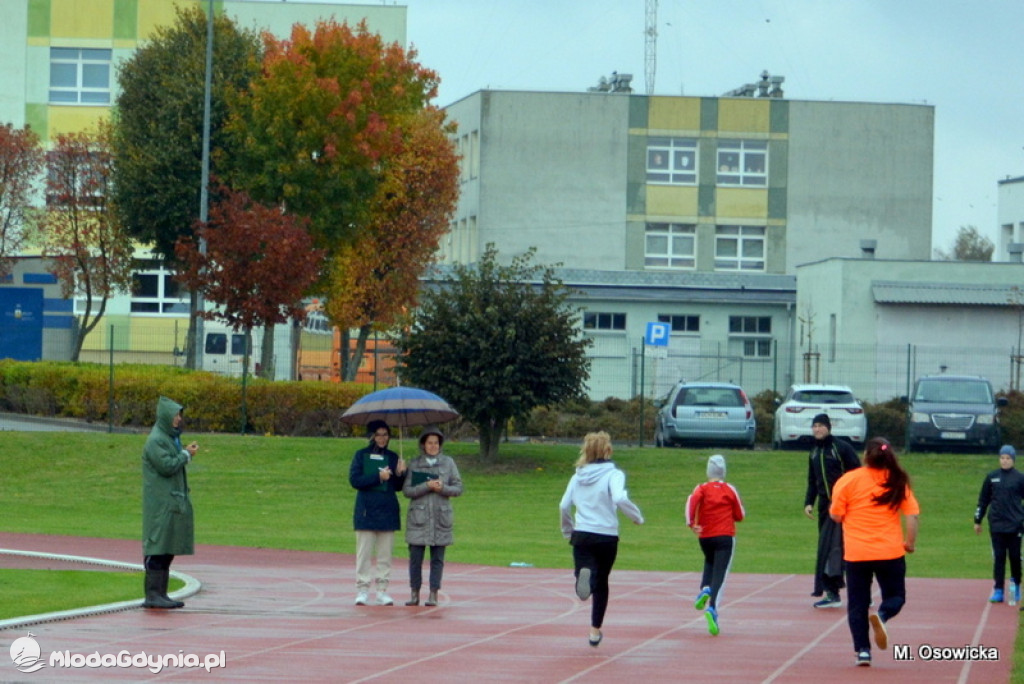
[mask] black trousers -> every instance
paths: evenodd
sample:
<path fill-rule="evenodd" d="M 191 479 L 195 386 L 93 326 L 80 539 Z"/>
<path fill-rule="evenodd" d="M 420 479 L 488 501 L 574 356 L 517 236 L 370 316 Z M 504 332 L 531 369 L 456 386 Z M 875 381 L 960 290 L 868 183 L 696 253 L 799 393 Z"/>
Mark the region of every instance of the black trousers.
<path fill-rule="evenodd" d="M 997 532 L 990 532 L 993 555 L 993 572 L 994 588 L 999 589 L 1004 588 L 1006 559 L 1009 558 L 1011 579 L 1016 583 L 1020 584 L 1022 571 L 1021 552 L 1022 542 L 1020 533 L 1016 532 L 1005 533 Z"/>
<path fill-rule="evenodd" d="M 427 546 L 422 545 L 409 545 L 409 566 L 410 586 L 412 590 L 419 591 L 422 585 L 422 565 Z M 430 561 L 429 590 L 434 591 L 440 591 L 444 567 L 445 546 L 430 546 Z"/>
<path fill-rule="evenodd" d="M 155 555 L 145 556 L 144 563 L 145 570 L 156 570 L 161 571 L 168 570 L 175 556 L 171 554 L 162 554 L 160 555 Z"/>
<path fill-rule="evenodd" d="M 575 570 L 574 574 L 577 578 L 581 569 L 586 567 L 591 569 L 591 627 L 598 629 L 602 627 L 609 599 L 609 586 L 608 579 L 617 557 L 618 537 L 585 532 L 573 532 L 570 541 L 572 546 Z"/>
<path fill-rule="evenodd" d="M 906 571 L 905 556 L 894 559 L 871 561 L 846 561 L 846 578 L 848 598 L 848 621 L 855 652 L 870 651 L 868 611 L 871 600 L 871 586 L 873 578 L 877 580 L 881 595 L 881 602 L 877 612 L 882 621 L 887 621 L 898 615 L 906 601 L 905 577 Z"/>

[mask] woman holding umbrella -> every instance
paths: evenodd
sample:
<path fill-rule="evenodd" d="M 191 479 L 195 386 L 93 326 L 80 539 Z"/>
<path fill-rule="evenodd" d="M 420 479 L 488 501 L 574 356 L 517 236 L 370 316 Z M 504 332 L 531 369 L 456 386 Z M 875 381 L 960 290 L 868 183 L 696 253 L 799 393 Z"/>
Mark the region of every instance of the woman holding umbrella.
<path fill-rule="evenodd" d="M 353 521 L 356 534 L 356 605 L 367 605 L 371 584 L 376 584 L 376 605 L 393 605 L 393 599 L 387 594 L 388 590 L 395 531 L 400 529 L 400 510 L 396 492 L 401 490 L 405 480 L 406 466 L 403 460 L 388 448 L 391 435 L 389 425 L 384 420 L 372 420 L 367 425 L 368 446 L 356 452 L 351 463 L 349 477 L 350 485 L 357 491 Z"/>
<path fill-rule="evenodd" d="M 426 549 L 430 549 L 429 595 L 424 605 L 436 607 L 443 574 L 445 548 L 453 543 L 453 512 L 450 499 L 462 495 L 463 487 L 458 469 L 453 459 L 441 452 L 445 435 L 437 428 L 432 426 L 424 429 L 419 439 L 420 454 L 409 465 L 403 489 L 404 495 L 411 500 L 407 511 L 406 540 L 409 546 L 409 568 L 411 597 L 406 606 L 419 606 L 422 581 L 422 565 Z"/>

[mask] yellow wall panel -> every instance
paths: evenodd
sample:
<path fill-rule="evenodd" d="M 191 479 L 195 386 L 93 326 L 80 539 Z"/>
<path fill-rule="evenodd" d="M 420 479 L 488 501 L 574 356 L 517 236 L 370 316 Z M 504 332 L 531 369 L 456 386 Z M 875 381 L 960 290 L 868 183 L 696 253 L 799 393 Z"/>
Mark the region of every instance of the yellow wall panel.
<path fill-rule="evenodd" d="M 190 8 L 195 5 L 194 1 L 183 0 L 179 2 L 170 2 L 166 0 L 139 0 L 138 9 L 138 36 L 141 41 L 151 36 L 157 26 L 169 26 L 175 24 L 176 14 L 175 8 L 180 5 L 182 9 Z M 203 3 L 204 10 L 207 4 Z"/>
<path fill-rule="evenodd" d="M 766 99 L 740 98 L 731 99 L 722 97 L 719 101 L 719 131 L 740 132 L 762 132 L 766 134 L 770 132 L 770 100 Z"/>
<path fill-rule="evenodd" d="M 767 189 L 730 188 L 718 188 L 716 192 L 716 216 L 719 222 L 725 218 L 745 218 L 763 220 L 767 219 L 768 193 Z"/>
<path fill-rule="evenodd" d="M 649 101 L 648 124 L 649 129 L 700 131 L 700 112 L 701 102 L 700 98 L 651 97 Z"/>
<path fill-rule="evenodd" d="M 105 107 L 94 107 L 50 106 L 48 113 L 48 138 L 51 140 L 60 134 L 84 131 L 95 131 L 98 123 L 109 115 L 109 109 Z"/>
<path fill-rule="evenodd" d="M 684 187 L 648 185 L 647 192 L 646 215 L 651 216 L 665 216 L 696 217 L 698 213 L 698 191 L 696 187 Z"/>
<path fill-rule="evenodd" d="M 113 38 L 113 0 L 52 0 L 50 37 L 108 39 Z"/>

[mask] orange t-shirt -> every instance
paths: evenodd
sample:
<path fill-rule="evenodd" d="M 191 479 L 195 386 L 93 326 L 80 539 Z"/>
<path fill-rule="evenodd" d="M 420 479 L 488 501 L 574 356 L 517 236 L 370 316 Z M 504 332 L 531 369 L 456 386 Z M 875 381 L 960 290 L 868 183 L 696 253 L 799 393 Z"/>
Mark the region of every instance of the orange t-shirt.
<path fill-rule="evenodd" d="M 873 502 L 874 498 L 883 493 L 883 485 L 888 475 L 887 470 L 864 467 L 845 473 L 834 485 L 830 514 L 841 518 L 844 544 L 844 559 L 848 561 L 889 560 L 905 556 L 903 532 L 900 515 L 918 515 L 920 511 L 918 503 L 910 487 L 906 486 L 906 495 L 898 510 Z"/>

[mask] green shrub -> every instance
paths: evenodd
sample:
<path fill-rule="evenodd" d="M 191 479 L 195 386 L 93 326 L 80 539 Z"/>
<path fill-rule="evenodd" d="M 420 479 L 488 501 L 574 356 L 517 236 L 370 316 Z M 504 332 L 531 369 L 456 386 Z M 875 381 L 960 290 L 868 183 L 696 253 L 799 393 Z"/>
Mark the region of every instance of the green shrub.
<path fill-rule="evenodd" d="M 756 424 L 756 436 L 755 441 L 760 444 L 771 444 L 774 430 L 774 418 L 781 396 L 772 390 L 765 390 L 750 399 L 754 409 Z"/>
<path fill-rule="evenodd" d="M 245 389 L 245 425 L 243 426 L 243 387 L 240 379 L 168 366 L 122 364 L 111 367 L 95 364 L 56 362 L 20 362 L 0 360 L 0 410 L 32 415 L 71 417 L 99 423 L 112 423 L 117 427 L 148 428 L 154 422 L 156 401 L 163 394 L 184 405 L 188 430 L 195 432 L 257 432 L 263 434 L 302 436 L 348 436 L 353 430 L 339 419 L 349 406 L 372 389 L 366 384 L 314 382 L 273 382 L 247 378 Z M 111 403 L 111 375 L 113 379 L 113 399 Z"/>
<path fill-rule="evenodd" d="M 902 446 L 905 442 L 907 415 L 907 405 L 898 398 L 893 398 L 885 402 L 877 403 L 862 402 L 864 407 L 868 429 L 866 438 L 881 436 L 887 438 L 892 444 Z"/>

